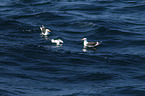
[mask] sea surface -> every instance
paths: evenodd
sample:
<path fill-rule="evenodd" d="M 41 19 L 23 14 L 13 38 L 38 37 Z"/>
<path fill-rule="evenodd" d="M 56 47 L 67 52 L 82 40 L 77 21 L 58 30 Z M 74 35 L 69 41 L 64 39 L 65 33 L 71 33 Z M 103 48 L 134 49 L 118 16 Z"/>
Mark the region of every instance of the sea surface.
<path fill-rule="evenodd" d="M 145 0 L 0 0 L 0 96 L 145 96 Z M 86 38 L 90 41 L 103 41 L 97 48 L 83 48 L 83 43 L 82 38 Z M 45 37 L 40 35 L 41 31 L 39 26 L 43 25 L 51 30 L 50 36 Z M 64 40 L 64 44 L 61 46 L 51 43 L 50 39 L 59 39 Z"/>

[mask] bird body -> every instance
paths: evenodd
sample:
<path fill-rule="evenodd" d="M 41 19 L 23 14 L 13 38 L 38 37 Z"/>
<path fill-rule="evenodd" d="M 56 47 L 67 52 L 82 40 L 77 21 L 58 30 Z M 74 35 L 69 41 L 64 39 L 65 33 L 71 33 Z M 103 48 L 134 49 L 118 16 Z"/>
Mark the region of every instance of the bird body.
<path fill-rule="evenodd" d="M 56 45 L 62 45 L 63 41 L 60 39 L 51 39 L 52 44 L 53 43 L 56 43 Z"/>
<path fill-rule="evenodd" d="M 102 41 L 100 42 L 89 42 L 88 43 L 87 38 L 80 39 L 85 42 L 83 42 L 84 48 L 89 47 L 89 48 L 98 46 Z"/>

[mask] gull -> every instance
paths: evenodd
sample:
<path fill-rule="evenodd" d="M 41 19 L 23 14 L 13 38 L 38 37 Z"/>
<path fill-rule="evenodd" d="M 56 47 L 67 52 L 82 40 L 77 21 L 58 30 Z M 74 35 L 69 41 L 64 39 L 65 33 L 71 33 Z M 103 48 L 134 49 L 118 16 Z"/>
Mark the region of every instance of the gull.
<path fill-rule="evenodd" d="M 56 43 L 56 45 L 62 45 L 63 41 L 60 39 L 51 39 L 52 44 L 53 43 Z"/>
<path fill-rule="evenodd" d="M 44 27 L 44 26 L 43 24 L 41 28 L 40 26 L 40 30 L 43 32 L 41 34 L 45 36 L 49 35 L 51 31 L 48 29 Z"/>
<path fill-rule="evenodd" d="M 80 39 L 85 42 L 83 42 L 84 48 L 88 48 L 86 47 L 91 48 L 92 48 L 97 46 L 102 43 L 102 41 L 98 42 L 88 42 L 87 39 L 87 38 Z"/>

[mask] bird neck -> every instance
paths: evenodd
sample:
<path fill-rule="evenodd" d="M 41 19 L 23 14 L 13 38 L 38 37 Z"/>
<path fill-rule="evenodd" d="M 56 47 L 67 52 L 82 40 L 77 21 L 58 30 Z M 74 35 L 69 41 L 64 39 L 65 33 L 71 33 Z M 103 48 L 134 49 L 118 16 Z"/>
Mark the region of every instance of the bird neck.
<path fill-rule="evenodd" d="M 88 44 L 87 40 L 84 40 L 84 46 L 87 46 L 87 42 Z"/>
<path fill-rule="evenodd" d="M 49 34 L 49 30 L 47 28 L 45 31 L 45 35 L 48 35 Z"/>

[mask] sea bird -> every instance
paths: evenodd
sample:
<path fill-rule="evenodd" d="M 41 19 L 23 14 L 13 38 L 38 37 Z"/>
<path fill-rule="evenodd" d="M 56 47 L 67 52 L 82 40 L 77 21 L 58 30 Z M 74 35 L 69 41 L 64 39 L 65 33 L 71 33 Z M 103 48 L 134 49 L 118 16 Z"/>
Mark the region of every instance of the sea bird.
<path fill-rule="evenodd" d="M 56 45 L 62 45 L 62 43 L 65 43 L 60 39 L 51 39 L 52 44 L 53 43 L 56 43 Z"/>
<path fill-rule="evenodd" d="M 87 39 L 87 38 L 80 39 L 85 42 L 83 42 L 84 48 L 88 48 L 86 47 L 91 48 L 92 48 L 97 46 L 102 43 L 102 41 L 98 42 L 88 42 Z"/>
<path fill-rule="evenodd" d="M 41 28 L 40 26 L 40 30 L 43 32 L 41 34 L 45 36 L 49 35 L 51 31 L 48 29 L 44 27 L 44 26 L 43 24 Z"/>

